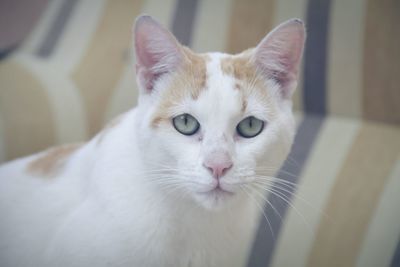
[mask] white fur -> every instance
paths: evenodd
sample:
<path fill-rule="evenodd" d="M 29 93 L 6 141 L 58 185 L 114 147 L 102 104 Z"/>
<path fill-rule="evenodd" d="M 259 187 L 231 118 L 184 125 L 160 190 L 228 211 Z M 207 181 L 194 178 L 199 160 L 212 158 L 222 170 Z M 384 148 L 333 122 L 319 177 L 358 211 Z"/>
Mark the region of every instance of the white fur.
<path fill-rule="evenodd" d="M 241 104 L 234 86 L 233 77 L 221 73 L 220 61 L 227 55 L 215 53 L 209 55 L 211 59 L 207 64 L 207 89 L 202 92 L 197 100 L 187 99 L 173 111 L 177 114 L 190 113 L 201 123 L 200 133 L 195 136 L 185 136 L 177 132 L 172 125 L 155 128 L 150 127 L 150 118 L 159 99 L 156 95 L 169 85 L 169 79 L 162 79 L 157 83 L 153 94 L 141 94 L 138 107 L 125 114 L 119 124 L 107 132 L 99 143 L 99 135 L 74 153 L 57 177 L 37 177 L 25 171 L 27 164 L 40 155 L 35 155 L 8 163 L 0 168 L 0 266 L 184 266 L 244 266 L 246 261 L 259 216 L 259 204 L 241 190 L 240 183 L 251 183 L 255 168 L 264 166 L 273 167 L 267 174 L 272 175 L 286 157 L 293 139 L 294 127 L 290 100 L 283 100 L 275 93 L 272 101 L 280 110 L 273 117 L 268 108 L 262 105 L 256 96 L 251 96 L 246 114 L 240 112 Z M 223 151 L 229 154 L 233 162 L 233 167 L 221 180 L 221 186 L 234 194 L 203 193 L 215 187 L 215 181 L 202 165 L 205 158 L 213 155 L 217 151 Z M 236 125 L 249 114 L 268 121 L 263 133 L 252 139 L 239 138 L 235 132 Z M 279 90 L 278 86 L 270 83 L 271 92 Z M 243 172 L 250 173 L 247 178 L 238 175 Z"/>

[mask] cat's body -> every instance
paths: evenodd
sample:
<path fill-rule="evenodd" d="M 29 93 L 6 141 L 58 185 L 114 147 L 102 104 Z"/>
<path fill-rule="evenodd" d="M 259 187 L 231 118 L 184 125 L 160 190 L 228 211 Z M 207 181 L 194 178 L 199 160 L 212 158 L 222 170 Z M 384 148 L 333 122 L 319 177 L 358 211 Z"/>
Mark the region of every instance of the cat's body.
<path fill-rule="evenodd" d="M 135 121 L 136 111 L 132 111 L 115 127 L 108 131 L 99 143 L 100 136 L 71 153 L 63 164 L 61 176 L 37 177 L 38 174 L 29 172 L 29 165 L 43 157 L 42 153 L 37 155 L 15 161 L 1 168 L 0 207 L 2 213 L 0 223 L 1 232 L 0 247 L 1 251 L 0 258 L 1 266 L 192 266 L 232 266 L 239 265 L 236 257 L 229 259 L 229 255 L 238 255 L 243 262 L 246 254 L 242 251 L 247 249 L 255 221 L 255 208 L 251 202 L 240 203 L 241 209 L 222 212 L 208 211 L 189 203 L 181 196 L 174 197 L 175 202 L 153 188 L 149 189 L 141 174 L 145 171 L 135 156 L 140 154 L 135 144 L 129 147 L 133 161 L 123 164 L 127 138 L 132 138 L 129 134 L 130 123 Z M 212 253 L 226 253 L 227 261 L 208 262 L 220 258 Z"/>
<path fill-rule="evenodd" d="M 294 122 L 291 110 L 290 96 L 296 81 L 282 76 L 272 77 L 283 86 L 265 79 L 262 83 L 254 67 L 253 54 L 259 55 L 268 38 L 255 51 L 248 51 L 238 56 L 215 53 L 197 55 L 178 45 L 166 31 L 148 17 L 141 17 L 136 26 L 136 43 L 138 83 L 142 91 L 138 107 L 126 113 L 86 144 L 57 148 L 5 164 L 0 169 L 0 266 L 240 266 L 244 266 L 260 214 L 260 198 L 251 195 L 249 184 L 257 180 L 256 174 L 273 175 L 287 156 L 294 136 Z M 248 116 L 255 116 L 267 124 L 253 138 L 238 136 L 236 125 Z M 296 40 L 295 70 L 292 74 L 296 76 L 304 39 L 304 27 L 297 21 L 292 21 L 282 26 L 284 30 L 303 33 L 302 40 Z M 180 132 L 188 130 L 170 121 L 180 114 L 192 114 L 200 123 L 196 133 Z M 184 127 L 191 126 L 186 116 Z M 245 128 L 246 133 L 252 133 L 250 128 Z M 247 127 L 257 123 L 254 119 Z M 291 38 L 286 31 L 284 37 Z"/>

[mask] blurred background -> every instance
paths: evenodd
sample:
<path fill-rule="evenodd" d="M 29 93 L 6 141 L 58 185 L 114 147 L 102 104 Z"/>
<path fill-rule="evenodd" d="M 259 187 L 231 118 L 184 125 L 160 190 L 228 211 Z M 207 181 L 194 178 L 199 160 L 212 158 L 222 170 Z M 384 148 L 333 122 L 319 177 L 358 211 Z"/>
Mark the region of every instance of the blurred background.
<path fill-rule="evenodd" d="M 0 0 L 0 163 L 42 150 L 50 146 L 90 139 L 113 117 L 135 106 L 137 94 L 133 64 L 131 30 L 135 17 L 143 13 L 150 14 L 172 31 L 181 42 L 198 52 L 217 51 L 235 53 L 254 46 L 277 24 L 294 17 L 304 20 L 308 29 L 308 37 L 299 86 L 293 98 L 299 130 L 291 154 L 278 176 L 292 183 L 267 199 L 277 208 L 264 207 L 270 221 L 262 220 L 249 256 L 249 266 L 400 266 L 400 83 L 400 1 L 394 0 L 117 0 Z"/>

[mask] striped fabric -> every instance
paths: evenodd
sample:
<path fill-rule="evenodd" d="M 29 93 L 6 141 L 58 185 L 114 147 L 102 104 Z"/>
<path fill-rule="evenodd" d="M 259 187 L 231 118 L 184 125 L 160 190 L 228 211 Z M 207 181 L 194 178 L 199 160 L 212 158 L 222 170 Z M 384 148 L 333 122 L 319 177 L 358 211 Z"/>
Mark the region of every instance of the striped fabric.
<path fill-rule="evenodd" d="M 15 50 L 0 62 L 0 162 L 35 152 L 55 144 L 86 140 L 92 136 L 110 119 L 135 105 L 137 94 L 131 54 L 131 29 L 134 18 L 141 13 L 150 14 L 172 30 L 179 40 L 199 52 L 218 50 L 234 53 L 255 45 L 275 25 L 289 18 L 296 17 L 303 19 L 308 27 L 308 37 L 300 85 L 294 97 L 294 104 L 298 121 L 298 132 L 290 157 L 277 175 L 295 185 L 279 189 L 276 195 L 269 195 L 268 200 L 275 208 L 266 205 L 265 210 L 268 220 L 261 220 L 249 258 L 249 266 L 400 266 L 400 193 L 400 41 L 400 0 L 251 0 L 162 0 L 54 0 L 42 5 L 43 9 L 40 17 L 30 33 Z M 11 46 L 0 46 L 0 56 L 15 46 L 1 30 L 0 39 Z M 33 0 L 31 6 L 25 2 L 25 9 L 34 9 L 36 14 L 40 14 Z M 19 24 L 18 29 L 27 29 L 33 20 L 31 16 L 24 27 Z M 0 19 L 3 13 L 14 9 L 0 8 Z M 18 23 L 24 23 L 23 16 Z"/>

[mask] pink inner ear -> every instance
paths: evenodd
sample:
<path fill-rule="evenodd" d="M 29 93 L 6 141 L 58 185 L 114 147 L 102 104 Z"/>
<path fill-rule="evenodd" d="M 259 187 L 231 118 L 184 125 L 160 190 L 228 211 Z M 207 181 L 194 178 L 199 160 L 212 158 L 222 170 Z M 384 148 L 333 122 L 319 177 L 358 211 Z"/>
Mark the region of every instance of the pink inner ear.
<path fill-rule="evenodd" d="M 142 16 L 137 19 L 135 26 L 135 49 L 137 62 L 136 69 L 139 85 L 146 92 L 151 92 L 156 82 L 162 75 L 174 71 L 180 63 L 181 56 L 178 42 L 176 40 L 169 31 L 164 28 L 157 22 L 149 16 Z"/>
<path fill-rule="evenodd" d="M 144 68 L 140 68 L 138 64 L 136 64 L 136 73 L 138 77 L 139 81 L 140 84 L 150 93 L 153 88 L 155 83 L 159 78 L 159 77 L 163 75 L 164 73 L 159 72 L 155 72 L 150 69 Z"/>
<path fill-rule="evenodd" d="M 290 97 L 294 89 L 298 74 L 299 67 L 303 51 L 305 36 L 305 29 L 303 23 L 298 20 L 291 20 L 282 24 L 277 27 L 263 39 L 256 49 L 255 59 L 258 66 L 266 77 L 273 80 L 280 85 L 282 89 L 282 93 L 284 97 Z"/>

